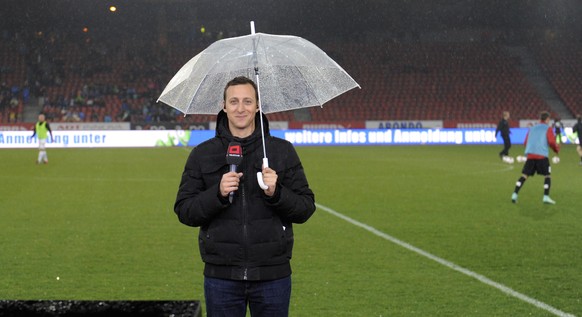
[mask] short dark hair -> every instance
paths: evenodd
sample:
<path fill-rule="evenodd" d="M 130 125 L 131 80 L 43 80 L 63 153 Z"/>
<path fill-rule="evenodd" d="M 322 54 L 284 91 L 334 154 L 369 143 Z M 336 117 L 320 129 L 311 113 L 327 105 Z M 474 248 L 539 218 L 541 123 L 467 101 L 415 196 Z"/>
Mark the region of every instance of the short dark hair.
<path fill-rule="evenodd" d="M 223 101 L 226 101 L 226 92 L 229 87 L 238 85 L 251 84 L 255 91 L 255 97 L 258 104 L 259 101 L 258 90 L 257 86 L 254 81 L 244 76 L 238 76 L 229 81 L 226 85 L 224 89 L 223 96 Z"/>
<path fill-rule="evenodd" d="M 550 117 L 550 113 L 547 111 L 543 111 L 542 113 L 541 111 L 540 117 L 541 121 L 545 121 L 546 120 Z"/>

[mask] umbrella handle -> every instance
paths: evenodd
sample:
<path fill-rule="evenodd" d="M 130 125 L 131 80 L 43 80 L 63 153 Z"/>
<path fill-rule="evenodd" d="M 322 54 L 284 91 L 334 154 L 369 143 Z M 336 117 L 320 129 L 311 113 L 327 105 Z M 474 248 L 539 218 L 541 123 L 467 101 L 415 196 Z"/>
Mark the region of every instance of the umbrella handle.
<path fill-rule="evenodd" d="M 262 172 L 257 172 L 257 180 L 259 185 L 263 190 L 267 190 L 268 188 L 268 186 L 264 183 L 263 178 Z M 269 167 L 268 160 L 269 159 L 265 157 L 264 159 L 263 157 L 263 168 L 268 167 Z"/>

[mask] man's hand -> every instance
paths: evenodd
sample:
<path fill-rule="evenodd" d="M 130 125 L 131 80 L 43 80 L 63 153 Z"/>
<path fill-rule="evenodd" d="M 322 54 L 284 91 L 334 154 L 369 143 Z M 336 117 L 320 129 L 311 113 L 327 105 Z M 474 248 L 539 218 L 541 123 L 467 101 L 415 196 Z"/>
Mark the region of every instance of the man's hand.
<path fill-rule="evenodd" d="M 262 172 L 263 176 L 263 180 L 264 182 L 268 187 L 264 192 L 267 196 L 271 197 L 275 194 L 276 184 L 278 176 L 274 170 L 268 167 L 267 168 L 263 168 Z"/>
<path fill-rule="evenodd" d="M 227 197 L 231 191 L 232 192 L 238 190 L 240 179 L 244 173 L 229 172 L 225 174 L 223 174 L 220 184 L 220 193 L 222 197 Z"/>

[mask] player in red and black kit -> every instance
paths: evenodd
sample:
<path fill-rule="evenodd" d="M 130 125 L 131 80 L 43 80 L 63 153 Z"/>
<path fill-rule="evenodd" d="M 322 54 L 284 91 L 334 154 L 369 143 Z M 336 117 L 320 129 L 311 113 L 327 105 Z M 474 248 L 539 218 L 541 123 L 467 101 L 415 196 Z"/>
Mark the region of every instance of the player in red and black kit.
<path fill-rule="evenodd" d="M 526 153 L 527 159 L 522 170 L 522 175 L 517 182 L 512 197 L 512 202 L 517 204 L 518 193 L 529 176 L 537 174 L 544 176 L 544 194 L 542 202 L 546 204 L 555 204 L 556 202 L 549 197 L 551 182 L 551 169 L 548 157 L 550 147 L 555 153 L 559 153 L 559 146 L 556 142 L 556 138 L 553 129 L 549 124 L 551 115 L 547 112 L 542 112 L 540 116 L 540 122 L 534 126 L 531 127 L 525 139 Z"/>

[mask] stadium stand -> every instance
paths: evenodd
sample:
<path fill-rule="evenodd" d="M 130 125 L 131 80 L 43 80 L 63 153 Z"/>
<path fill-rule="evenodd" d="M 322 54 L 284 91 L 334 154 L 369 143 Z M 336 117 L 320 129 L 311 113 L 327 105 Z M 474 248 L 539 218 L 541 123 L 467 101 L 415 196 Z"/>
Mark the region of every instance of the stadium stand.
<path fill-rule="evenodd" d="M 292 111 L 267 115 L 272 121 L 400 120 L 451 120 L 496 121 L 502 111 L 509 110 L 515 120 L 536 118 L 538 113 L 548 107 L 518 68 L 520 60 L 506 55 L 498 43 L 406 43 L 385 42 L 374 45 L 330 40 L 319 45 L 361 84 L 362 90 L 355 89 L 325 104 L 324 108 L 309 108 L 306 115 L 299 116 Z M 213 116 L 201 115 L 184 115 L 174 109 L 155 102 L 161 90 L 177 70 L 188 60 L 206 47 L 208 43 L 167 43 L 161 44 L 132 41 L 98 40 L 86 37 L 73 36 L 63 33 L 17 35 L 10 38 L 0 49 L 0 58 L 2 90 L 0 96 L 0 122 L 17 122 L 22 120 L 22 106 L 35 99 L 50 121 L 106 122 L 110 121 L 195 123 L 213 120 Z M 573 114 L 582 112 L 582 81 L 579 77 L 582 72 L 581 51 L 579 45 L 556 46 L 536 46 L 537 56 L 548 78 Z"/>
<path fill-rule="evenodd" d="M 537 52 L 538 61 L 542 67 L 545 75 L 552 84 L 552 85 L 569 110 L 573 114 L 578 114 L 582 113 L 582 77 L 580 77 L 582 73 L 582 46 L 579 42 L 558 42 L 539 44 L 533 47 L 532 51 Z"/>
<path fill-rule="evenodd" d="M 391 44 L 373 46 L 361 44 L 345 45 L 339 44 L 332 48 L 333 52 L 344 52 L 343 57 L 347 70 L 362 86 L 361 92 L 355 92 L 339 100 L 332 100 L 324 112 L 313 108 L 312 113 L 313 120 L 330 120 L 339 116 L 355 119 L 428 120 L 452 120 L 459 119 L 482 120 L 494 120 L 504 110 L 510 110 L 515 118 L 530 118 L 546 107 L 544 102 L 516 67 L 516 61 L 506 56 L 496 44 Z"/>
<path fill-rule="evenodd" d="M 21 120 L 24 103 L 30 98 L 30 88 L 26 80 L 26 67 L 24 57 L 25 51 L 23 47 L 19 47 L 15 45 L 10 45 L 14 43 L 5 42 L 6 44 L 0 45 L 0 122 L 5 123 L 15 123 Z"/>

